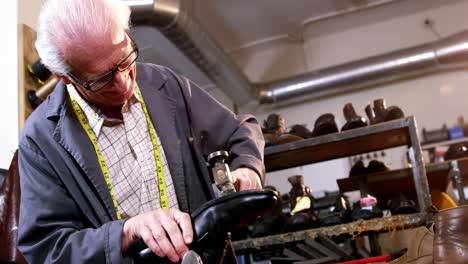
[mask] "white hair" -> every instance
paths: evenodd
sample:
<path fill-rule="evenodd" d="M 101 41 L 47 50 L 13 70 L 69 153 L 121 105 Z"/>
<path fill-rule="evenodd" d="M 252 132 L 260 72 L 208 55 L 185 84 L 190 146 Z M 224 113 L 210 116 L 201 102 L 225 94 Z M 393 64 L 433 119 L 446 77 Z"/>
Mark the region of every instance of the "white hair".
<path fill-rule="evenodd" d="M 51 71 L 60 75 L 67 75 L 70 71 L 70 67 L 67 63 L 67 52 L 77 50 L 85 50 L 90 47 L 93 43 L 118 32 L 120 30 L 128 30 L 129 26 L 130 9 L 122 0 L 46 0 L 42 7 L 38 21 L 38 26 L 37 39 L 35 45 L 43 64 L 48 67 Z"/>

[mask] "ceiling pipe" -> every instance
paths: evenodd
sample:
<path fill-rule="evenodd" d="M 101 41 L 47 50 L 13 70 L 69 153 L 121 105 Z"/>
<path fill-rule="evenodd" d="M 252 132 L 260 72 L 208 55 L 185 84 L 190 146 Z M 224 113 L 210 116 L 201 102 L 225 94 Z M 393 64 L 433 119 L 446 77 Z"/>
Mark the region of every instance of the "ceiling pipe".
<path fill-rule="evenodd" d="M 227 95 L 232 99 L 235 104 L 241 106 L 255 98 L 262 104 L 286 102 L 292 102 L 296 100 L 310 100 L 334 95 L 388 82 L 443 70 L 450 70 L 466 68 L 468 61 L 468 30 L 464 32 L 430 43 L 364 59 L 307 73 L 265 83 L 252 84 L 227 55 L 206 32 L 202 30 L 189 11 L 191 10 L 190 1 L 178 0 L 124 0 L 132 8 L 132 20 L 134 24 L 155 26 L 184 53 Z"/>
<path fill-rule="evenodd" d="M 228 96 L 232 99 L 235 104 L 241 106 L 248 102 L 254 98 L 253 87 L 245 75 L 239 69 L 222 49 L 218 45 L 201 27 L 191 14 L 190 1 L 176 0 L 126 0 L 132 11 L 131 19 L 133 24 L 138 25 L 146 25 L 155 26 L 206 74 L 216 85 L 220 89 Z"/>
<path fill-rule="evenodd" d="M 468 31 L 464 31 L 453 36 L 430 43 L 364 59 L 283 79 L 256 85 L 259 92 L 258 98 L 261 104 L 265 104 L 292 101 L 293 99 L 310 100 L 342 93 L 386 82 L 398 80 L 418 75 L 432 73 L 437 71 L 448 70 L 467 66 L 468 60 Z"/>

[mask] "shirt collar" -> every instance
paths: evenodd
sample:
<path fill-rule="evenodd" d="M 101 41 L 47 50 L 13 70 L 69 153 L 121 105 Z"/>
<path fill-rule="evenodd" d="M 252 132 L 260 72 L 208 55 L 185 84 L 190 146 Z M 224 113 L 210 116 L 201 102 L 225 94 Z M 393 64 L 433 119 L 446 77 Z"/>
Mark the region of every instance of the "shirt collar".
<path fill-rule="evenodd" d="M 73 85 L 69 84 L 69 91 L 70 97 L 74 99 L 78 103 L 88 121 L 88 123 L 95 134 L 96 138 L 98 138 L 103 126 L 112 126 L 122 124 L 123 120 L 107 117 L 100 109 L 84 100 Z M 140 102 L 140 99 L 136 93 L 134 92 L 131 97 L 122 107 L 122 113 L 128 112 L 133 104 Z"/>

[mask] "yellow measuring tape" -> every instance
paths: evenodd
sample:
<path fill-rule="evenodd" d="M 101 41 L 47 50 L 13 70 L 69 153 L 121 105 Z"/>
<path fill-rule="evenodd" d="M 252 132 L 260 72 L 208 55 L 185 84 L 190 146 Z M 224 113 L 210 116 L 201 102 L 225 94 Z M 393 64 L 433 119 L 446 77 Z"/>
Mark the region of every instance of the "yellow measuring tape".
<path fill-rule="evenodd" d="M 154 157 L 156 165 L 158 179 L 158 183 L 160 198 L 160 204 L 162 209 L 169 209 L 169 205 L 168 198 L 167 194 L 162 162 L 160 151 L 157 143 L 157 139 L 153 129 L 152 128 L 152 123 L 149 116 L 146 105 L 141 94 L 140 90 L 135 86 L 135 91 L 138 95 L 140 99 L 147 123 L 147 125 L 151 140 L 153 145 L 154 153 Z"/>
<path fill-rule="evenodd" d="M 104 160 L 104 158 L 97 144 L 97 140 L 91 127 L 88 122 L 84 113 L 76 100 L 70 96 L 72 107 L 79 121 L 89 138 L 95 150 L 97 158 L 105 179 L 106 183 L 111 195 L 118 219 L 122 219 L 120 212 L 118 208 L 118 204 L 113 191 L 109 172 Z M 153 146 L 155 162 L 156 163 L 161 209 L 169 209 L 169 205 L 165 182 L 161 156 L 156 136 L 153 130 L 147 109 L 141 93 L 137 87 L 135 87 L 135 91 L 138 95 L 141 101 L 147 124 L 148 129 Z M 70 94 L 70 87 L 67 86 L 69 94 Z"/>

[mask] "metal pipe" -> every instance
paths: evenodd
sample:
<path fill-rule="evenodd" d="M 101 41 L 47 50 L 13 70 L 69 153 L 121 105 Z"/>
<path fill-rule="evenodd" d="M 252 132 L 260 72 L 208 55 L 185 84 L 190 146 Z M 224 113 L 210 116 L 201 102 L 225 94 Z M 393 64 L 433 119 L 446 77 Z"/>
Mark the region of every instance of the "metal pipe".
<path fill-rule="evenodd" d="M 302 100 L 314 99 L 332 95 L 386 82 L 410 77 L 416 75 L 425 74 L 440 70 L 446 70 L 452 68 L 449 66 L 466 66 L 465 62 L 468 62 L 468 31 L 462 32 L 441 40 L 411 48 L 401 50 L 344 64 L 283 79 L 256 85 L 259 91 L 258 96 L 261 104 L 269 103 L 282 102 L 292 99 L 300 98 Z"/>
<path fill-rule="evenodd" d="M 241 106 L 253 99 L 252 86 L 247 78 L 219 46 L 200 26 L 190 13 L 189 2 L 180 0 L 161 0 L 137 1 L 142 3 L 135 5 L 132 0 L 126 0 L 132 10 L 132 22 L 137 25 L 148 25 L 155 26 L 204 72 L 218 87 L 238 105 Z"/>
<path fill-rule="evenodd" d="M 132 19 L 134 24 L 155 26 L 184 53 L 237 105 L 242 106 L 253 99 L 258 99 L 261 104 L 299 100 L 307 100 L 330 96 L 374 85 L 428 73 L 466 68 L 468 61 L 468 32 L 462 32 L 451 37 L 430 43 L 352 62 L 266 83 L 252 84 L 227 55 L 207 33 L 203 30 L 190 13 L 190 1 L 176 0 L 126 0 L 132 10 Z M 382 5 L 393 1 L 381 1 Z"/>

